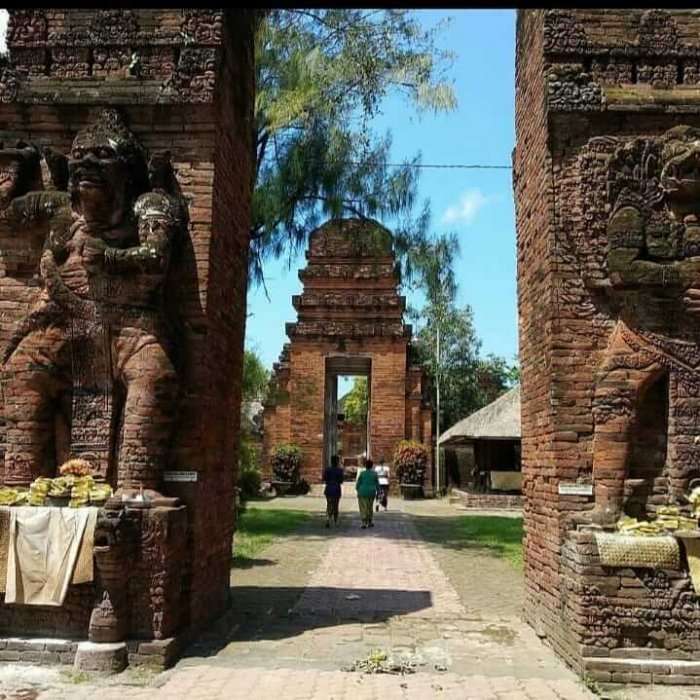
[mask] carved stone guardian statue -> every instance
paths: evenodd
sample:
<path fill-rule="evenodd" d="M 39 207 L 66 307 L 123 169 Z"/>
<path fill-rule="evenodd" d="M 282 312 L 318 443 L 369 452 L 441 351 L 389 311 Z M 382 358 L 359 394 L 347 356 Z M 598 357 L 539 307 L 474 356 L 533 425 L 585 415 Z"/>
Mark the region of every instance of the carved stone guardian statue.
<path fill-rule="evenodd" d="M 71 452 L 93 461 L 99 474 L 115 471 L 118 497 L 142 490 L 156 498 L 175 420 L 178 380 L 171 359 L 170 341 L 164 306 L 164 287 L 171 253 L 184 222 L 185 208 L 175 192 L 164 189 L 162 183 L 175 181 L 163 173 L 171 165 L 161 154 L 154 158 L 149 172 L 145 151 L 115 109 L 103 109 L 92 123 L 77 134 L 67 159 L 53 152 L 44 154 L 56 184 L 67 171 L 67 191 L 35 189 L 38 151 L 30 146 L 0 151 L 0 204 L 3 222 L 16 237 L 38 229 L 46 238 L 40 266 L 43 289 L 38 303 L 18 328 L 6 350 L 3 372 L 7 437 L 5 482 L 9 485 L 26 485 L 39 475 L 53 475 L 56 465 L 56 426 L 58 416 L 68 428 Z"/>

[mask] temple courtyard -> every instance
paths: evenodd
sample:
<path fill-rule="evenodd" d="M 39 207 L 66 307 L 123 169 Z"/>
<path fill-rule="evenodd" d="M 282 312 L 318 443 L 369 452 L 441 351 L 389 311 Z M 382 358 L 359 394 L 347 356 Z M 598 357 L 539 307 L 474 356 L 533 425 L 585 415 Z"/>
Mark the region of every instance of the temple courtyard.
<path fill-rule="evenodd" d="M 341 501 L 341 525 L 325 530 L 322 498 L 289 497 L 250 505 L 259 529 L 286 510 L 297 515 L 291 530 L 280 530 L 268 546 L 236 560 L 232 578 L 232 611 L 187 650 L 175 667 L 161 674 L 135 669 L 107 678 L 57 668 L 12 664 L 11 643 L 1 652 L 0 693 L 2 700 L 79 700 L 96 697 L 102 700 L 243 698 L 250 700 L 268 698 L 342 700 L 413 698 L 531 699 L 638 698 L 700 698 L 700 691 L 662 686 L 605 688 L 593 681 L 581 682 L 519 617 L 524 587 L 519 554 L 519 513 L 465 512 L 445 501 L 390 501 L 389 511 L 376 514 L 374 529 L 360 530 L 355 500 L 347 497 Z"/>

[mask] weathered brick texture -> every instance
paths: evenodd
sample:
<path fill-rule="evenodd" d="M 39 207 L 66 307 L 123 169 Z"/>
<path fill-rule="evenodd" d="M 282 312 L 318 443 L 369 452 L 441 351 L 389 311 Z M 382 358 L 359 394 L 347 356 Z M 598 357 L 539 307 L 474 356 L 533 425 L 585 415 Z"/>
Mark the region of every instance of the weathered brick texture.
<path fill-rule="evenodd" d="M 169 151 L 177 183 L 187 205 L 187 233 L 174 245 L 166 291 L 167 311 L 172 319 L 178 387 L 176 427 L 165 465 L 168 470 L 195 471 L 195 482 L 159 482 L 160 491 L 181 498 L 187 509 L 188 530 L 183 535 L 181 565 L 176 575 L 183 593 L 180 630 L 195 629 L 220 613 L 228 601 L 233 523 L 233 486 L 236 475 L 242 357 L 244 335 L 253 148 L 251 144 L 254 90 L 253 35 L 257 12 L 182 9 L 50 10 L 11 10 L 8 37 L 11 62 L 0 67 L 0 133 L 5 146 L 20 139 L 67 154 L 77 131 L 93 121 L 96 108 L 116 105 L 141 144 L 150 154 Z M 0 345 L 4 347 L 41 292 L 38 266 L 43 240 L 3 236 L 0 241 Z M 28 634 L 43 632 L 77 638 L 86 636 L 92 586 L 70 592 L 66 608 L 37 615 L 1 611 L 0 626 L 3 631 Z M 148 586 L 132 607 L 149 614 Z M 57 443 L 56 461 L 61 461 L 71 450 L 70 442 Z M 147 639 L 149 632 L 136 625 L 136 635 Z M 46 161 L 42 161 L 45 183 L 49 182 Z M 0 461 L 0 484 L 4 479 L 4 466 Z"/>
<path fill-rule="evenodd" d="M 662 166 L 675 156 L 680 177 L 694 178 L 693 128 L 700 126 L 700 82 L 698 78 L 698 17 L 693 11 L 627 10 L 535 10 L 518 12 L 516 55 L 516 147 L 513 160 L 517 226 L 519 331 L 522 369 L 522 419 L 527 617 L 571 665 L 605 680 L 629 680 L 639 659 L 674 659 L 678 667 L 664 672 L 682 676 L 680 660 L 699 661 L 695 623 L 699 603 L 686 572 L 627 570 L 599 567 L 590 535 L 576 530 L 576 523 L 587 518 L 605 518 L 621 509 L 632 516 L 652 517 L 660 505 L 678 505 L 687 511 L 682 496 L 698 472 L 697 432 L 699 332 L 689 297 L 696 285 L 685 261 L 696 254 L 694 213 L 698 198 L 681 213 Z M 592 483 L 595 497 L 559 494 L 560 483 Z M 652 682 L 652 667 L 634 676 L 641 682 Z M 616 659 L 606 667 L 602 657 Z"/>

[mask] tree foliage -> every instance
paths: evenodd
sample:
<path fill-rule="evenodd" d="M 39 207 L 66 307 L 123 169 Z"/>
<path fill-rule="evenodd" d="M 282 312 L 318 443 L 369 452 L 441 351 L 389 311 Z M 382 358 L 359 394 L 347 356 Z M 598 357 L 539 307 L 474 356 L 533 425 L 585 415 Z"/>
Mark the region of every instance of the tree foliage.
<path fill-rule="evenodd" d="M 376 138 L 367 127 L 386 96 L 401 92 L 418 111 L 452 109 L 457 101 L 443 74 L 452 56 L 435 48 L 435 39 L 440 27 L 425 31 L 408 10 L 310 9 L 277 9 L 267 13 L 256 36 L 257 93 L 255 107 L 255 134 L 256 160 L 251 253 L 251 274 L 260 281 L 264 259 L 296 252 L 305 242 L 307 234 L 325 218 L 349 216 L 397 220 L 395 228 L 397 252 L 402 253 L 425 234 L 427 207 L 414 217 L 416 193 L 416 170 L 408 165 L 396 169 L 388 166 L 391 137 Z"/>
<path fill-rule="evenodd" d="M 346 421 L 355 425 L 363 425 L 367 421 L 368 403 L 368 382 L 366 376 L 353 377 L 353 385 L 351 389 L 345 396 L 343 400 L 343 408 Z"/>
<path fill-rule="evenodd" d="M 454 262 L 459 250 L 456 239 L 449 235 L 418 247 L 413 253 L 415 266 L 419 271 L 417 285 L 424 294 L 425 302 L 421 310 L 411 309 L 410 314 L 419 327 L 413 345 L 416 360 L 424 366 L 434 387 L 439 378 L 440 386 L 440 428 L 444 430 L 463 418 L 491 402 L 519 380 L 518 367 L 511 365 L 503 358 L 490 354 L 485 357 L 481 356 L 481 343 L 474 326 L 473 313 L 469 304 L 459 307 L 456 303 L 457 286 L 454 274 Z M 440 355 L 438 364 L 437 345 L 437 333 L 440 328 Z M 435 405 L 435 392 L 430 395 Z"/>
<path fill-rule="evenodd" d="M 252 350 L 246 349 L 244 353 L 244 360 L 242 382 L 242 401 L 260 401 L 264 400 L 270 377 L 270 372 L 264 365 L 256 353 Z"/>

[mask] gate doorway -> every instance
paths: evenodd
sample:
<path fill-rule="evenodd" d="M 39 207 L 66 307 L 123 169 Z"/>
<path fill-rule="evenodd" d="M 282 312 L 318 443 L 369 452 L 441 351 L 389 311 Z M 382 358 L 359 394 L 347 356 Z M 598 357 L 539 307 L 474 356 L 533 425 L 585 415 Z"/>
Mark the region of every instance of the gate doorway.
<path fill-rule="evenodd" d="M 371 457 L 370 425 L 371 379 L 371 358 L 351 356 L 326 357 L 325 378 L 324 426 L 324 465 L 329 465 L 332 454 L 337 454 L 343 467 L 361 467 L 363 457 Z M 366 405 L 358 411 L 348 413 L 344 404 L 354 386 L 363 394 L 362 387 L 366 387 Z"/>

